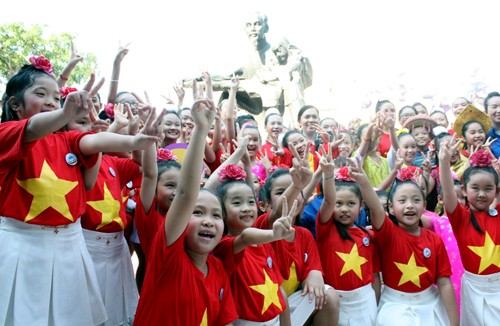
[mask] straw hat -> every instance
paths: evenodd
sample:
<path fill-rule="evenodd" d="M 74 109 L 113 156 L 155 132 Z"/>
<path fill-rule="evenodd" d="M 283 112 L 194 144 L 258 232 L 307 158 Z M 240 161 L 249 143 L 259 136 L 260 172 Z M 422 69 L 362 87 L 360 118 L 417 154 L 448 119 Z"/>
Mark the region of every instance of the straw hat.
<path fill-rule="evenodd" d="M 403 125 L 403 128 L 405 128 L 411 131 L 413 129 L 417 127 L 421 127 L 423 126 L 428 128 L 429 132 L 431 132 L 433 128 L 437 126 L 438 124 L 432 117 L 426 114 L 418 114 L 407 119 Z"/>
<path fill-rule="evenodd" d="M 485 133 L 488 133 L 491 127 L 491 121 L 488 115 L 472 105 L 468 105 L 456 118 L 455 122 L 453 124 L 453 129 L 456 135 L 461 138 L 463 137 L 462 130 L 463 126 L 468 122 L 475 121 L 479 122 L 483 128 Z"/>

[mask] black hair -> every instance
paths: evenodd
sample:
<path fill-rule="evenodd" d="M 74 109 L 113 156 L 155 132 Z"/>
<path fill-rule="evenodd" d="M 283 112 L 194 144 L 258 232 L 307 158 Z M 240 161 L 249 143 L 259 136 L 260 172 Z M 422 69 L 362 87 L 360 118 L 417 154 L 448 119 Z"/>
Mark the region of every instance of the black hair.
<path fill-rule="evenodd" d="M 445 118 L 448 123 L 448 117 L 447 117 L 445 112 L 438 110 L 436 110 L 432 112 L 429 114 L 432 118 L 433 115 L 440 114 L 444 115 Z"/>
<path fill-rule="evenodd" d="M 498 92 L 490 92 L 486 97 L 484 100 L 484 104 L 485 112 L 488 113 L 488 111 L 489 101 L 494 97 L 500 97 L 500 93 Z"/>
<path fill-rule="evenodd" d="M 37 79 L 43 77 L 48 78 L 46 77 L 55 78 L 43 70 L 37 68 L 31 64 L 29 65 L 25 65 L 7 82 L 6 89 L 2 97 L 2 111 L 1 122 L 19 120 L 19 118 L 10 106 L 9 99 L 13 97 L 23 106 L 25 105 L 24 100 L 24 94 L 27 89 L 34 85 Z"/>
<path fill-rule="evenodd" d="M 493 167 L 489 166 L 483 167 L 479 167 L 469 166 L 464 172 L 462 177 L 463 181 L 463 185 L 466 189 L 471 177 L 476 174 L 481 173 L 488 173 L 492 175 L 494 179 L 495 187 L 498 187 L 499 181 L 499 177 L 497 173 Z M 477 231 L 481 233 L 486 233 L 481 227 L 476 219 L 472 209 L 470 209 L 470 219 L 473 226 Z M 466 197 L 466 204 L 468 201 Z"/>
<path fill-rule="evenodd" d="M 242 115 L 237 117 L 236 120 L 236 122 L 240 128 L 242 127 L 244 123 L 249 122 L 247 121 L 251 120 L 255 122 L 256 122 L 255 118 L 251 115 L 249 114 L 245 114 L 247 115 Z"/>
<path fill-rule="evenodd" d="M 375 112 L 379 112 L 380 111 L 382 106 L 387 103 L 391 103 L 392 105 L 392 102 L 388 100 L 379 100 L 381 101 L 377 101 L 375 109 Z"/>
<path fill-rule="evenodd" d="M 357 137 L 358 139 L 362 139 L 362 134 L 363 130 L 369 126 L 369 124 L 367 123 L 360 125 L 357 131 Z"/>
<path fill-rule="evenodd" d="M 281 115 L 277 113 L 271 113 L 267 115 L 266 116 L 264 121 L 264 125 L 267 125 L 269 118 L 273 116 L 279 116 L 281 119 Z"/>
<path fill-rule="evenodd" d="M 222 217 L 225 218 L 225 213 L 223 201 L 219 194 L 215 191 L 212 190 L 208 188 L 204 188 L 202 187 L 199 189 L 200 193 L 203 191 L 207 192 L 213 195 L 218 199 L 219 203 L 221 206 L 222 213 Z"/>
<path fill-rule="evenodd" d="M 269 175 L 268 176 L 264 184 L 260 189 L 259 194 L 259 200 L 266 202 L 270 201 L 271 195 L 271 189 L 274 182 L 274 180 L 283 175 L 288 174 L 289 174 L 289 170 L 284 168 L 279 168 Z"/>
<path fill-rule="evenodd" d="M 315 106 L 311 105 L 304 105 L 299 111 L 297 117 L 297 121 L 300 122 L 300 120 L 305 111 L 309 110 L 310 109 L 315 109 L 318 114 L 318 119 L 319 117 L 319 111 Z"/>
<path fill-rule="evenodd" d="M 420 192 L 422 196 L 422 200 L 426 202 L 426 196 L 424 192 L 420 186 L 416 183 L 413 181 L 409 180 L 401 181 L 397 179 L 395 179 L 390 189 L 388 196 L 388 203 L 392 203 L 394 194 L 399 187 L 403 185 L 410 184 L 415 186 Z M 388 211 L 388 215 L 390 219 L 394 224 L 399 225 L 399 223 L 397 219 L 394 215 L 389 212 Z M 422 226 L 421 221 L 420 219 L 419 221 L 419 225 Z"/>
<path fill-rule="evenodd" d="M 427 107 L 421 103 L 420 102 L 416 102 L 410 107 L 413 107 L 416 111 L 416 106 L 421 106 L 426 109 L 427 112 Z"/>
<path fill-rule="evenodd" d="M 408 109 L 412 110 L 415 114 L 416 115 L 418 114 L 417 110 L 413 107 L 408 105 L 404 106 L 398 111 L 398 117 L 399 121 L 401 119 L 401 115 L 403 111 L 403 110 Z"/>
<path fill-rule="evenodd" d="M 166 110 L 164 116 L 164 117 L 169 114 L 172 114 L 177 116 L 177 117 L 181 122 L 182 124 L 182 118 L 179 113 L 175 110 L 174 110 L 168 109 L 170 110 Z"/>
<path fill-rule="evenodd" d="M 181 164 L 176 161 L 170 161 L 164 160 L 166 161 L 158 161 L 157 164 L 158 171 L 157 182 L 159 181 L 163 173 L 166 172 L 166 171 L 174 168 L 180 170 L 181 168 Z"/>

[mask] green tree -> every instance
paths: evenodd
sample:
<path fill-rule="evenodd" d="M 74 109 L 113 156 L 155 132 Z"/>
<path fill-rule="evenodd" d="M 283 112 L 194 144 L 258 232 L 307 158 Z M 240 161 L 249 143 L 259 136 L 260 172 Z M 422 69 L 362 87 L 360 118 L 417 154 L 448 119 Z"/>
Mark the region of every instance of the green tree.
<path fill-rule="evenodd" d="M 56 34 L 45 37 L 43 28 L 47 26 L 33 25 L 28 28 L 21 23 L 8 24 L 0 25 L 0 83 L 5 84 L 8 79 L 12 76 L 25 64 L 29 64 L 28 58 L 33 55 L 43 55 L 50 60 L 53 66 L 53 70 L 56 76 L 62 71 L 70 59 L 71 53 L 71 40 L 75 37 L 67 33 Z M 88 78 L 91 72 L 97 72 L 97 61 L 95 56 L 90 53 L 78 53 L 85 59 L 78 64 L 71 74 L 68 85 L 83 84 Z"/>

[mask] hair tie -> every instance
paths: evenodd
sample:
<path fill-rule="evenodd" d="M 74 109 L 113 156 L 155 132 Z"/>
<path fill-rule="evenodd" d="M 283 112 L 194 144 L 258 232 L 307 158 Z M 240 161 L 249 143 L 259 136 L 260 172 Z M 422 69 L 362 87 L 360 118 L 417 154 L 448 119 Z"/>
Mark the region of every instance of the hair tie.
<path fill-rule="evenodd" d="M 470 155 L 469 160 L 471 166 L 476 167 L 487 167 L 492 166 L 493 158 L 491 154 L 491 153 L 486 150 L 482 149 L 481 149 L 476 152 Z"/>
<path fill-rule="evenodd" d="M 397 171 L 396 179 L 400 181 L 411 181 L 417 183 L 417 177 L 421 175 L 422 174 L 422 170 L 418 167 L 414 166 L 409 166 L 411 167 L 402 168 Z"/>
<path fill-rule="evenodd" d="M 218 172 L 218 176 L 219 182 L 223 183 L 223 182 L 227 181 L 236 180 L 245 180 L 245 179 L 247 175 L 246 173 L 241 166 L 233 164 L 228 164 Z"/>
<path fill-rule="evenodd" d="M 168 149 L 160 148 L 157 152 L 157 162 L 162 161 L 177 161 L 177 157 L 169 150 Z"/>
<path fill-rule="evenodd" d="M 40 56 L 33 56 L 29 58 L 29 60 L 35 68 L 41 70 L 45 72 L 53 77 L 55 77 L 54 72 L 53 74 L 53 69 L 52 65 L 48 59 L 47 59 L 42 55 Z"/>
<path fill-rule="evenodd" d="M 335 175 L 335 179 L 338 181 L 354 182 L 355 180 L 350 177 L 349 174 L 349 169 L 347 166 L 343 166 L 336 171 Z"/>
<path fill-rule="evenodd" d="M 114 104 L 112 103 L 108 103 L 104 108 L 104 110 L 103 110 L 108 118 L 113 119 L 114 119 Z"/>
<path fill-rule="evenodd" d="M 62 99 L 66 99 L 66 98 L 70 93 L 78 91 L 78 89 L 73 87 L 65 87 L 61 88 L 59 92 L 60 92 L 61 98 Z"/>

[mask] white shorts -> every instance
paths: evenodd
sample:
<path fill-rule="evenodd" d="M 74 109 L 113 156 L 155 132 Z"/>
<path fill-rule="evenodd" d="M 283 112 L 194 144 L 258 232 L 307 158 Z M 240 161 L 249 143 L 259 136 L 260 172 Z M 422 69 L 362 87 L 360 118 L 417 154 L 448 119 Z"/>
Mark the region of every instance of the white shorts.
<path fill-rule="evenodd" d="M 382 291 L 376 325 L 393 326 L 400 326 L 409 325 L 413 326 L 444 325 L 450 325 L 449 319 L 444 305 L 440 297 L 438 290 L 435 286 L 431 286 L 423 291 L 415 293 L 408 293 L 395 290 L 386 285 Z"/>
<path fill-rule="evenodd" d="M 500 273 L 485 275 L 480 275 L 469 273 L 466 270 L 462 278 L 461 295 L 461 325 L 467 326 L 500 325 Z"/>
<path fill-rule="evenodd" d="M 85 244 L 79 218 L 75 223 L 57 227 L 51 227 L 25 223 L 12 218 L 0 217 L 0 243 L 2 247 L 0 254 L 0 325 L 44 325 L 79 325 L 84 326 L 101 324 L 107 320 L 107 314 L 99 290 L 97 278 L 93 263 Z"/>
<path fill-rule="evenodd" d="M 105 326 L 120 325 L 132 325 L 133 320 L 136 311 L 138 299 L 138 292 L 136 284 L 129 250 L 123 232 L 105 233 L 83 229 L 83 234 L 91 257 L 94 263 L 102 297 L 108 316 Z"/>

